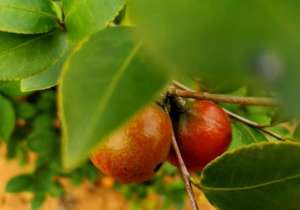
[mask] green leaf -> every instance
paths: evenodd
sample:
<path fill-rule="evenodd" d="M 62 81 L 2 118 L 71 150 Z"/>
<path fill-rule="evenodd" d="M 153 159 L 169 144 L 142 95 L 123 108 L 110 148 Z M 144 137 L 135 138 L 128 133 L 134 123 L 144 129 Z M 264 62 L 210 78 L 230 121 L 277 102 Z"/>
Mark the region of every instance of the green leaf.
<path fill-rule="evenodd" d="M 55 197 L 59 197 L 63 195 L 65 192 L 65 191 L 62 185 L 59 181 L 53 181 L 52 185 L 49 192 L 51 196 Z"/>
<path fill-rule="evenodd" d="M 35 195 L 31 202 L 31 208 L 32 210 L 36 210 L 40 209 L 46 198 L 46 197 L 45 193 L 35 193 Z"/>
<path fill-rule="evenodd" d="M 57 85 L 58 83 L 63 64 L 64 64 L 65 58 L 61 58 L 58 62 L 45 71 L 42 72 L 31 77 L 21 80 L 21 90 L 24 92 L 41 90 L 48 89 Z"/>
<path fill-rule="evenodd" d="M 56 14 L 57 17 L 60 22 L 63 23 L 64 16 L 63 12 L 62 3 L 61 1 L 52 1 L 52 6 L 53 4 L 52 8 Z"/>
<path fill-rule="evenodd" d="M 31 191 L 32 190 L 32 186 L 34 181 L 32 175 L 28 174 L 23 174 L 19 175 L 10 179 L 6 186 L 5 192 L 15 193 L 27 191 Z"/>
<path fill-rule="evenodd" d="M 0 95 L 0 140 L 8 141 L 14 129 L 15 125 L 15 113 L 12 105 L 10 101 L 4 97 Z"/>
<path fill-rule="evenodd" d="M 16 33 L 28 34 L 43 33 L 48 32 L 58 26 L 56 14 L 52 8 L 52 4 L 51 0 L 0 0 L 0 31 Z"/>
<path fill-rule="evenodd" d="M 286 1 L 266 2 L 259 0 L 255 0 L 244 2 L 237 0 L 227 0 L 223 1 L 213 0 L 131 0 L 128 4 L 132 18 L 139 28 L 138 35 L 144 37 L 150 52 L 171 69 L 196 75 L 205 81 L 207 79 L 214 83 L 220 82 L 228 84 L 228 86 L 250 80 L 254 74 L 266 80 L 272 80 L 278 76 L 281 70 L 286 67 L 298 73 L 298 77 L 294 77 L 294 83 L 298 88 L 293 88 L 298 91 L 299 66 L 298 52 L 300 37 L 300 32 L 297 27 L 300 20 L 299 9 L 299 1 Z M 294 91 L 293 98 L 297 96 L 298 92 Z M 286 81 L 283 85 L 291 86 Z"/>
<path fill-rule="evenodd" d="M 39 193 L 43 193 L 48 192 L 51 187 L 52 183 L 53 173 L 48 167 L 44 166 L 37 169 L 36 170 L 33 176 L 34 176 L 34 192 Z"/>
<path fill-rule="evenodd" d="M 29 93 L 22 93 L 20 90 L 20 81 L 0 81 L 0 93 L 5 94 L 3 95 L 15 97 L 24 96 L 28 94 Z"/>
<path fill-rule="evenodd" d="M 267 138 L 258 130 L 243 124 L 239 122 L 233 122 L 232 125 L 232 142 L 229 149 L 232 150 L 248 144 L 256 143 L 264 141 L 267 141 Z"/>
<path fill-rule="evenodd" d="M 56 114 L 56 92 L 50 90 L 48 91 L 43 91 L 40 97 L 37 102 L 37 107 L 40 111 L 45 112 L 49 114 L 51 114 L 52 112 L 53 116 L 55 112 Z"/>
<path fill-rule="evenodd" d="M 86 163 L 83 169 L 84 169 L 87 179 L 91 182 L 93 182 L 97 181 L 97 180 L 99 177 L 99 170 L 93 166 L 94 165 L 90 162 Z"/>
<path fill-rule="evenodd" d="M 27 141 L 28 141 L 28 147 L 33 151 L 37 152 L 41 154 L 47 154 L 51 153 L 56 145 L 57 137 L 55 133 L 53 131 L 49 130 L 34 130 L 33 132 L 29 134 Z"/>
<path fill-rule="evenodd" d="M 271 124 L 273 115 L 275 114 L 274 109 L 275 108 L 266 107 L 252 106 L 249 106 L 245 107 L 245 109 L 247 118 L 258 123 L 262 125 L 269 125 Z"/>
<path fill-rule="evenodd" d="M 35 130 L 40 131 L 44 131 L 46 132 L 52 129 L 53 127 L 53 117 L 48 114 L 42 114 L 38 116 L 34 119 L 33 124 L 34 131 Z"/>
<path fill-rule="evenodd" d="M 278 124 L 272 127 L 267 128 L 267 130 L 269 130 L 275 133 L 276 133 L 282 137 L 282 138 L 291 140 L 292 138 L 293 140 L 293 133 L 291 128 L 292 126 L 285 123 L 280 123 L 282 124 Z M 274 137 L 270 136 L 268 136 L 268 139 L 271 140 L 279 140 Z"/>
<path fill-rule="evenodd" d="M 64 9 L 65 13 L 65 20 L 69 36 L 73 40 L 79 40 L 85 37 L 97 32 L 102 29 L 103 29 L 117 16 L 119 11 L 120 11 L 126 2 L 123 0 L 67 0 L 63 0 Z"/>
<path fill-rule="evenodd" d="M 292 210 L 299 210 L 300 184 L 300 144 L 289 142 L 274 143 L 261 143 L 242 148 L 233 152 L 227 153 L 214 161 L 205 168 L 201 177 L 201 185 L 203 191 L 211 203 L 221 210 L 264 210 L 268 209 L 277 210 L 281 210 L 285 209 Z"/>
<path fill-rule="evenodd" d="M 300 126 L 299 124 L 295 130 L 294 135 L 294 137 L 300 140 Z"/>
<path fill-rule="evenodd" d="M 63 160 L 65 168 L 72 169 L 87 158 L 92 149 L 96 147 L 102 140 L 114 130 L 118 128 L 124 123 L 135 113 L 153 99 L 164 86 L 168 80 L 166 74 L 147 58 L 140 55 L 141 47 L 140 43 L 134 42 L 130 35 L 130 29 L 126 28 L 111 28 L 100 32 L 91 37 L 90 40 L 80 46 L 68 60 L 63 71 L 62 79 L 59 91 L 59 104 L 61 108 L 61 115 L 63 130 Z"/>
<path fill-rule="evenodd" d="M 73 171 L 69 174 L 70 181 L 71 181 L 73 185 L 77 186 L 81 183 L 84 178 L 84 171 L 80 168 L 78 169 L 77 169 Z"/>
<path fill-rule="evenodd" d="M 35 118 L 34 122 L 33 123 L 34 129 L 38 131 L 43 131 L 47 132 L 52 130 L 50 129 L 53 129 L 53 124 L 54 118 L 48 114 L 42 114 Z"/>
<path fill-rule="evenodd" d="M 0 67 L 0 80 L 16 80 L 25 78 L 44 71 L 58 61 L 63 55 L 65 51 L 67 45 L 66 38 L 65 34 L 58 32 L 53 32 L 45 34 L 35 35 L 20 35 L 0 32 L 0 58 L 1 62 Z"/>
<path fill-rule="evenodd" d="M 25 166 L 28 162 L 29 161 L 28 152 L 27 145 L 23 144 L 20 144 L 17 148 L 17 155 L 18 161 L 20 166 Z"/>
<path fill-rule="evenodd" d="M 18 149 L 21 145 L 21 141 L 24 139 L 20 139 L 22 138 L 16 134 L 14 135 L 12 135 L 12 136 L 8 142 L 7 143 L 7 150 L 6 157 L 8 160 L 12 160 L 12 159 L 16 158 L 17 152 L 20 149 Z"/>
<path fill-rule="evenodd" d="M 36 108 L 33 104 L 26 101 L 22 101 L 17 103 L 16 104 L 16 114 L 18 118 L 21 118 L 27 120 L 33 118 L 37 112 Z"/>
<path fill-rule="evenodd" d="M 273 89 L 278 93 L 280 100 L 280 101 L 285 109 L 286 113 L 286 114 L 299 118 L 300 116 L 300 110 L 299 108 L 300 104 L 300 100 L 298 96 L 299 95 L 298 91 L 300 87 L 298 79 L 300 76 L 300 74 L 298 70 L 299 66 L 299 61 L 298 57 L 295 53 L 291 53 L 288 59 L 289 62 L 285 62 L 289 64 L 290 69 L 284 69 L 285 71 L 278 79 L 278 81 L 274 82 L 272 85 Z M 295 45 L 293 49 L 297 50 L 298 45 Z"/>

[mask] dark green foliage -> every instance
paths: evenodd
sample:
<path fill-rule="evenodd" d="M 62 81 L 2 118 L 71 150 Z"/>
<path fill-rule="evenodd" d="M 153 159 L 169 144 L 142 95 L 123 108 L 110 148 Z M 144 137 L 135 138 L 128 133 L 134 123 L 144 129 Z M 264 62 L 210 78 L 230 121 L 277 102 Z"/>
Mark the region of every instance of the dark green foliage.
<path fill-rule="evenodd" d="M 34 182 L 34 178 L 32 175 L 28 174 L 24 174 L 13 177 L 7 184 L 6 187 L 6 192 L 15 193 L 27 191 L 32 191 L 32 183 Z"/>
<path fill-rule="evenodd" d="M 36 210 L 40 208 L 45 200 L 46 198 L 45 194 L 43 193 L 36 193 L 31 203 L 31 208 L 32 210 Z"/>
<path fill-rule="evenodd" d="M 22 119 L 24 123 L 15 129 L 7 142 L 7 158 L 10 159 L 18 158 L 20 165 L 25 165 L 27 162 L 29 152 L 33 152 L 37 154 L 37 159 L 35 163 L 35 168 L 32 173 L 18 175 L 10 180 L 7 184 L 6 191 L 11 193 L 26 192 L 34 192 L 34 197 L 32 201 L 32 209 L 37 209 L 40 207 L 47 196 L 52 196 L 56 197 L 63 196 L 64 192 L 64 188 L 57 179 L 57 177 L 65 177 L 70 179 L 75 184 L 79 184 L 82 180 L 87 179 L 93 182 L 97 180 L 99 174 L 98 170 L 93 167 L 91 163 L 82 164 L 82 166 L 75 170 L 69 173 L 65 173 L 62 167 L 59 151 L 60 151 L 60 128 L 55 126 L 55 121 L 57 117 L 55 91 L 52 90 L 31 94 L 20 100 L 13 97 L 6 97 L 8 101 L 13 104 L 12 108 L 16 114 L 16 119 Z"/>
<path fill-rule="evenodd" d="M 176 209 L 182 209 L 184 204 L 185 193 L 185 189 L 183 181 L 181 180 L 176 167 L 175 167 L 167 163 L 162 166 L 162 167 L 158 172 L 156 176 L 151 180 L 144 183 L 138 184 L 122 185 L 116 184 L 116 189 L 122 192 L 122 193 L 127 199 L 132 201 L 132 205 L 137 205 L 141 203 L 147 196 L 151 192 L 155 192 L 163 198 L 163 208 L 168 209 L 171 207 L 176 207 Z"/>

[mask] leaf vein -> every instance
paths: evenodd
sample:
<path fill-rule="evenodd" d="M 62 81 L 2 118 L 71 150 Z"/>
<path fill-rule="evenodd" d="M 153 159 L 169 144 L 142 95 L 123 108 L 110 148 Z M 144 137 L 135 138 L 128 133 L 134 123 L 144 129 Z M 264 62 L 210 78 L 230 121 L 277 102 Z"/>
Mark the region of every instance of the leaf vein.
<path fill-rule="evenodd" d="M 54 15 L 50 13 L 42 11 L 26 8 L 19 7 L 12 5 L 1 4 L 0 7 L 0 9 L 5 8 L 19 10 L 21 10 L 25 12 L 31 13 L 35 14 L 34 13 L 48 17 L 50 17 L 55 19 L 58 18 Z"/>
<path fill-rule="evenodd" d="M 46 37 L 51 35 L 54 33 L 46 33 L 48 34 L 44 34 L 40 36 L 34 38 L 27 41 L 23 42 L 20 44 L 12 48 L 10 48 L 6 50 L 2 51 L 2 53 L 0 53 L 0 57 L 2 57 L 8 54 L 12 51 L 16 50 L 24 46 L 31 44 L 33 42 Z"/>
<path fill-rule="evenodd" d="M 205 191 L 209 191 L 218 192 L 222 191 L 224 192 L 237 191 L 241 191 L 252 190 L 265 187 L 271 185 L 284 182 L 287 181 L 295 179 L 300 179 L 300 173 L 299 175 L 291 176 L 276 180 L 271 181 L 264 183 L 254 185 L 250 186 L 238 187 L 225 188 L 219 187 L 213 187 L 203 186 L 202 184 L 202 189 Z"/>

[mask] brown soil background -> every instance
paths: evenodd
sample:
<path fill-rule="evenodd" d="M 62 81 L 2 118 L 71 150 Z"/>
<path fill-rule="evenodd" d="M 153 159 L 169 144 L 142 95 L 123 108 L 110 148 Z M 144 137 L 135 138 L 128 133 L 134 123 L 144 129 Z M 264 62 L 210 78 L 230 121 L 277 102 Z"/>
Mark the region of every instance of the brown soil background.
<path fill-rule="evenodd" d="M 62 180 L 67 192 L 65 196 L 59 199 L 49 198 L 48 197 L 41 210 L 131 210 L 129 202 L 119 193 L 112 189 L 113 180 L 108 177 L 105 177 L 100 180 L 98 184 L 94 185 L 88 182 L 84 182 L 80 186 L 74 187 L 65 180 Z M 32 169 L 32 164 L 25 167 L 20 167 L 17 161 L 7 161 L 5 158 L 6 151 L 4 146 L 0 146 L 0 210 L 30 210 L 30 200 L 32 196 L 30 193 L 13 194 L 5 193 L 5 185 L 10 178 L 18 174 L 31 171 Z M 151 193 L 145 201 L 140 209 L 143 210 L 157 210 L 161 209 L 163 199 L 159 196 Z M 201 210 L 215 210 L 207 201 L 201 192 L 197 191 L 197 199 Z M 187 199 L 184 210 L 192 210 Z M 32 161 L 35 159 L 33 155 L 28 158 Z"/>

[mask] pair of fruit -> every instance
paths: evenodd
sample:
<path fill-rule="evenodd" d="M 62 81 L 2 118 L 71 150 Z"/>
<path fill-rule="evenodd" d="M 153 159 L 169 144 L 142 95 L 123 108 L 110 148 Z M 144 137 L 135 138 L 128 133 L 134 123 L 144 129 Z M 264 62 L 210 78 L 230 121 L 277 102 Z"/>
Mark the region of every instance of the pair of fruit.
<path fill-rule="evenodd" d="M 105 174 L 110 176 L 122 183 L 142 182 L 150 179 L 168 157 L 171 163 L 178 166 L 178 162 L 175 153 L 171 148 L 172 129 L 172 124 L 168 114 L 162 108 L 157 105 L 152 105 L 147 107 L 139 113 L 120 129 L 108 137 L 105 142 L 91 157 L 92 163 Z M 229 119 L 225 112 L 215 104 L 209 101 L 195 101 L 189 110 L 181 114 L 177 123 L 175 132 L 180 149 L 187 168 L 193 171 L 200 170 L 208 163 L 226 150 L 231 141 L 231 128 Z"/>

